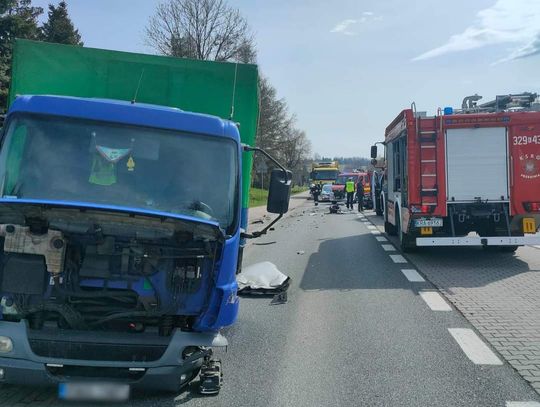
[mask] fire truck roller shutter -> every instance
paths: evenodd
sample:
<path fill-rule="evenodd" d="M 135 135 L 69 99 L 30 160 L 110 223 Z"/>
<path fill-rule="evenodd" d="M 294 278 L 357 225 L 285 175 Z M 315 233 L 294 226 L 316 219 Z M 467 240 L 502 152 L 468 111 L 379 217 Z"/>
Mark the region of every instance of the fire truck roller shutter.
<path fill-rule="evenodd" d="M 508 180 L 508 157 L 507 130 L 503 127 L 450 129 L 446 131 L 446 163 L 447 185 L 447 201 L 468 202 L 478 200 L 501 201 L 501 197 L 507 202 L 509 193 Z"/>

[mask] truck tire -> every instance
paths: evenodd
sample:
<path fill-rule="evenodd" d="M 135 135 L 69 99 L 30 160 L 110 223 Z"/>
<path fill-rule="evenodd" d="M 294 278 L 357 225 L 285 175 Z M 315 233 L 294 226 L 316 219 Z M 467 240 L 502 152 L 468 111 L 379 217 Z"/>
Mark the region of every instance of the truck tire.
<path fill-rule="evenodd" d="M 377 216 L 379 216 L 383 215 L 383 207 L 382 196 L 380 193 L 377 197 L 376 195 L 374 206 L 375 204 L 375 211 Z"/>
<path fill-rule="evenodd" d="M 517 250 L 519 246 L 499 246 L 497 250 L 500 252 L 507 253 L 513 253 Z"/>
<path fill-rule="evenodd" d="M 385 207 L 384 216 L 384 231 L 390 236 L 395 236 L 396 234 L 396 227 L 389 222 L 388 221 L 387 215 L 388 213 L 388 209 L 389 208 Z"/>
<path fill-rule="evenodd" d="M 386 233 L 391 236 L 395 236 L 397 234 L 395 226 L 390 223 L 386 221 L 384 223 L 384 227 L 385 233 Z"/>
<path fill-rule="evenodd" d="M 400 216 L 397 217 L 396 227 L 396 231 L 399 238 L 400 247 L 401 251 L 405 253 L 413 251 L 416 249 L 416 245 L 413 238 L 412 238 L 407 234 L 402 231 L 401 222 Z"/>

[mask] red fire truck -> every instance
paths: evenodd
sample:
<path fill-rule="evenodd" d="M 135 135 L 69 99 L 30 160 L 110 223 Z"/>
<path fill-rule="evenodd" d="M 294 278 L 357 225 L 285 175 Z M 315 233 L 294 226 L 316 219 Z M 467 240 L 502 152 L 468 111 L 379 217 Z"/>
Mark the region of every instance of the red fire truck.
<path fill-rule="evenodd" d="M 525 94 L 498 96 L 494 102 L 477 105 L 478 95 L 465 98 L 461 110 L 440 109 L 435 117 L 429 117 L 416 111 L 414 102 L 410 109 L 402 111 L 386 129 L 385 139 L 387 167 L 384 191 L 386 204 L 385 229 L 388 234 L 399 236 L 401 248 L 406 251 L 417 246 L 493 246 L 503 251 L 514 251 L 521 245 L 540 244 L 538 229 L 540 222 L 540 107 L 536 94 Z M 374 145 L 371 156 L 376 155 L 378 149 Z"/>

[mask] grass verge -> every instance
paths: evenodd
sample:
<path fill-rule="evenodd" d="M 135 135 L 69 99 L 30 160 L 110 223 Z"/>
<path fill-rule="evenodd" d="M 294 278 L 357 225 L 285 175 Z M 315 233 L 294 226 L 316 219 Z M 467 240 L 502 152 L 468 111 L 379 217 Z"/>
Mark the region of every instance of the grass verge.
<path fill-rule="evenodd" d="M 254 207 L 266 205 L 268 197 L 268 191 L 263 189 L 257 188 L 251 188 L 250 192 L 249 207 Z M 292 195 L 304 192 L 309 188 L 301 186 L 294 186 L 291 191 Z"/>

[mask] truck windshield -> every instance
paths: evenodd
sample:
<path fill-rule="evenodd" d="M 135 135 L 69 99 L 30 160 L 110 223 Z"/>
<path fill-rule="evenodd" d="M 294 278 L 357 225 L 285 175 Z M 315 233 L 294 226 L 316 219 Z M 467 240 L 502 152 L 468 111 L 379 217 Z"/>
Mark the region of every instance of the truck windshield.
<path fill-rule="evenodd" d="M 338 174 L 338 170 L 315 170 L 311 172 L 312 180 L 335 180 Z"/>
<path fill-rule="evenodd" d="M 182 214 L 218 221 L 225 230 L 235 224 L 235 215 L 238 202 L 238 156 L 236 143 L 228 139 L 159 129 L 54 117 L 19 115 L 9 123 L 0 156 L 0 179 L 2 183 L 2 197 L 14 199 L 38 199 L 113 205 Z"/>

